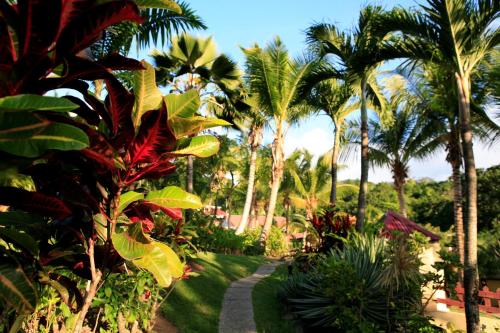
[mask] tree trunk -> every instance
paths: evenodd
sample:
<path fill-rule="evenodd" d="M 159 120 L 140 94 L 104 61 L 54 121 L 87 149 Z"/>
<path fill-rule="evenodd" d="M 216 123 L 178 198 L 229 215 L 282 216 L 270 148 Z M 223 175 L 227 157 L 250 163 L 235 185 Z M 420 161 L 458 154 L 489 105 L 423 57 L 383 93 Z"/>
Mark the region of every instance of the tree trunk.
<path fill-rule="evenodd" d="M 399 181 L 394 183 L 394 185 L 397 192 L 399 207 L 399 212 L 402 216 L 407 217 L 406 205 L 405 201 L 404 192 L 404 185 L 403 183 L 404 181 L 400 183 Z"/>
<path fill-rule="evenodd" d="M 285 217 L 286 225 L 285 229 L 285 233 L 287 236 L 289 231 L 290 213 L 290 208 L 291 206 L 289 202 L 287 202 L 285 206 L 286 215 Z"/>
<path fill-rule="evenodd" d="M 461 127 L 461 131 L 464 159 L 466 187 L 466 212 L 464 224 L 465 228 L 464 267 L 464 287 L 465 291 L 464 296 L 467 327 L 467 332 L 480 333 L 480 323 L 478 301 L 478 291 L 479 283 L 478 278 L 477 255 L 477 179 L 473 149 L 470 109 L 470 82 L 468 76 L 456 74 L 459 97 L 459 108 Z"/>
<path fill-rule="evenodd" d="M 331 170 L 331 180 L 332 180 L 330 196 L 330 206 L 334 206 L 336 202 L 337 192 L 336 190 L 337 184 L 338 158 L 340 145 L 340 126 L 337 124 L 335 124 L 335 133 L 332 153 Z"/>
<path fill-rule="evenodd" d="M 253 127 L 250 136 L 250 143 L 251 149 L 249 171 L 247 190 L 245 202 L 241 220 L 239 225 L 236 231 L 236 234 L 240 234 L 244 232 L 248 224 L 249 217 L 252 203 L 252 196 L 254 188 L 255 180 L 256 167 L 258 147 L 260 146 L 260 142 L 262 137 L 262 127 Z"/>
<path fill-rule="evenodd" d="M 464 237 L 463 214 L 463 206 L 462 202 L 463 198 L 461 176 L 460 172 L 462 155 L 460 148 L 460 143 L 459 134 L 454 126 L 452 124 L 450 132 L 450 140 L 448 146 L 448 154 L 447 159 L 452 168 L 453 201 L 454 213 L 454 221 L 456 237 L 456 248 L 462 267 L 464 264 Z M 460 268 L 459 275 L 459 280 L 463 283 L 463 272 Z"/>
<path fill-rule="evenodd" d="M 283 136 L 283 132 L 278 128 L 273 144 L 272 149 L 273 160 L 272 181 L 271 192 L 269 202 L 268 209 L 265 222 L 260 238 L 261 244 L 265 245 L 266 240 L 272 225 L 273 220 L 274 216 L 281 179 L 283 172 L 284 163 Z"/>
<path fill-rule="evenodd" d="M 369 173 L 368 146 L 369 142 L 368 137 L 368 119 L 366 101 L 366 79 L 364 76 L 361 83 L 361 167 L 360 186 L 358 198 L 358 208 L 356 224 L 356 228 L 359 232 L 363 230 L 366 211 L 366 199 L 368 188 L 368 171 Z"/>

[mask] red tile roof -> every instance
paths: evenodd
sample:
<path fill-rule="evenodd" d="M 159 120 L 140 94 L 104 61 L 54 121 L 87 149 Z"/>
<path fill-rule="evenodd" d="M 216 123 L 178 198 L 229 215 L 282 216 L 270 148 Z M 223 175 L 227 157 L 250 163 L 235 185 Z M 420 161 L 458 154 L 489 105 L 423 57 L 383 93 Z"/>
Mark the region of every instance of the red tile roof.
<path fill-rule="evenodd" d="M 439 241 L 440 236 L 435 234 L 416 223 L 408 219 L 401 215 L 391 211 L 388 211 L 385 216 L 383 233 L 389 237 L 392 231 L 398 231 L 410 234 L 415 231 L 419 232 L 428 237 L 433 242 Z"/>

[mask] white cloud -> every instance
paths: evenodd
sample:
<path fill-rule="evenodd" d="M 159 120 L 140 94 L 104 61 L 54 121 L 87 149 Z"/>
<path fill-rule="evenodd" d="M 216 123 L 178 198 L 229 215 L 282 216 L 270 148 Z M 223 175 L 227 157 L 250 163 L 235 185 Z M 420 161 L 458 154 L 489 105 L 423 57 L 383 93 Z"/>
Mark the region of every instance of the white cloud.
<path fill-rule="evenodd" d="M 305 148 L 313 154 L 315 158 L 315 160 L 328 151 L 332 146 L 332 136 L 330 135 L 323 129 L 317 127 L 306 131 L 299 131 L 299 129 L 291 129 L 287 135 L 285 142 L 285 155 L 288 156 L 295 150 L 298 149 Z"/>

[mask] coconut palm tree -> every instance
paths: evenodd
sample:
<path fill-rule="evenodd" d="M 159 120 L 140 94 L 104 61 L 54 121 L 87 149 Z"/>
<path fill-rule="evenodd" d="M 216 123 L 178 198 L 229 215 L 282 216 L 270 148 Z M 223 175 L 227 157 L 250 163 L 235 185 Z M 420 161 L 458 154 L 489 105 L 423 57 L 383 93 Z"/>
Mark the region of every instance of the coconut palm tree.
<path fill-rule="evenodd" d="M 210 97 L 205 99 L 205 103 L 220 103 L 220 95 L 225 96 L 224 102 L 234 102 L 232 106 L 239 107 L 238 101 L 241 94 L 241 72 L 234 61 L 225 55 L 217 52 L 216 44 L 211 37 L 205 38 L 192 36 L 185 33 L 172 39 L 171 45 L 168 52 L 154 51 L 152 55 L 157 71 L 157 81 L 159 85 L 168 86 L 171 90 L 184 92 L 193 89 L 200 91 L 204 89 L 210 92 Z M 187 182 L 186 191 L 193 193 L 194 157 L 190 156 L 187 161 Z"/>
<path fill-rule="evenodd" d="M 341 32 L 334 25 L 323 23 L 311 26 L 307 31 L 307 39 L 310 45 L 317 50 L 323 56 L 334 56 L 336 68 L 324 71 L 319 71 L 318 78 L 348 78 L 348 82 L 355 90 L 360 99 L 361 123 L 360 121 L 362 139 L 361 144 L 361 166 L 360 189 L 358 199 L 358 209 L 356 227 L 359 231 L 363 229 L 366 209 L 366 196 L 368 188 L 368 173 L 369 169 L 368 158 L 368 121 L 367 104 L 370 97 L 373 105 L 377 105 L 380 111 L 385 111 L 385 99 L 377 85 L 376 76 L 376 69 L 379 64 L 377 54 L 382 41 L 373 30 L 375 22 L 382 11 L 381 7 L 367 6 L 361 11 L 357 26 L 352 33 Z"/>
<path fill-rule="evenodd" d="M 312 62 L 291 59 L 286 48 L 278 37 L 263 49 L 257 45 L 243 50 L 246 57 L 246 70 L 251 93 L 256 93 L 258 97 L 258 105 L 273 122 L 272 129 L 274 136 L 272 147 L 273 164 L 271 193 L 265 222 L 260 240 L 264 243 L 271 228 L 284 166 L 284 139 L 290 124 L 297 121 L 305 110 L 297 106 L 298 102 L 298 91 L 303 79 L 313 66 Z"/>
<path fill-rule="evenodd" d="M 479 332 L 478 282 L 477 259 L 477 179 L 473 147 L 473 135 L 471 121 L 471 79 L 482 60 L 495 50 L 500 40 L 499 30 L 495 25 L 499 15 L 500 3 L 496 0 L 427 0 L 425 5 L 421 5 L 419 11 L 397 8 L 387 13 L 380 22 L 380 32 L 398 32 L 389 46 L 382 54 L 384 58 L 403 58 L 431 62 L 454 71 L 457 93 L 466 184 L 465 251 L 464 279 L 467 326 L 468 332 Z"/>
<path fill-rule="evenodd" d="M 439 143 L 433 139 L 434 129 L 428 117 L 420 112 L 421 106 L 418 99 L 405 88 L 406 83 L 401 76 L 394 76 L 386 80 L 386 87 L 391 97 L 388 108 L 392 114 L 393 123 L 389 126 L 384 126 L 373 120 L 369 122 L 369 126 L 371 137 L 369 149 L 370 163 L 376 166 L 386 166 L 390 168 L 394 182 L 394 187 L 397 193 L 400 213 L 406 217 L 407 213 L 404 191 L 404 186 L 408 177 L 409 169 L 409 162 L 413 159 L 424 159 L 434 152 Z M 354 128 L 358 128 L 357 123 Z"/>
<path fill-rule="evenodd" d="M 257 158 L 258 150 L 262 142 L 265 122 L 264 114 L 258 106 L 256 95 L 253 95 L 248 103 L 250 107 L 249 111 L 246 116 L 250 122 L 247 140 L 250 150 L 247 190 L 241 220 L 236 231 L 236 234 L 242 234 L 248 225 L 251 209 L 255 183 L 255 179 L 257 163 Z"/>
<path fill-rule="evenodd" d="M 334 139 L 332 147 L 331 156 L 329 156 L 331 180 L 331 186 L 329 202 L 331 206 L 335 205 L 337 193 L 337 184 L 338 162 L 340 153 L 341 139 L 344 130 L 345 120 L 350 114 L 359 109 L 359 103 L 354 103 L 352 100 L 354 96 L 354 92 L 345 80 L 334 79 L 329 79 L 318 81 L 314 78 L 314 72 L 311 79 L 306 81 L 307 83 L 304 88 L 308 104 L 325 113 L 331 119 L 334 129 Z"/>
<path fill-rule="evenodd" d="M 431 119 L 433 131 L 432 136 L 436 149 L 443 148 L 447 153 L 446 160 L 450 165 L 452 174 L 454 218 L 456 249 L 463 267 L 464 261 L 463 196 L 461 171 L 462 165 L 462 153 L 460 135 L 459 112 L 458 108 L 456 87 L 450 87 L 449 82 L 453 80 L 453 72 L 428 63 L 423 70 L 413 71 L 413 75 L 406 73 L 407 80 L 414 81 L 413 85 L 414 95 L 419 98 L 425 115 Z M 489 99 L 488 95 L 483 93 L 484 82 L 481 83 L 472 87 L 472 124 L 475 137 L 485 142 L 492 142 L 498 136 L 499 126 L 491 120 L 482 107 Z M 461 273 L 458 277 L 463 280 Z"/>
<path fill-rule="evenodd" d="M 292 205 L 306 211 L 306 219 L 312 220 L 313 215 L 320 206 L 324 206 L 328 204 L 328 190 L 327 185 L 329 178 L 328 169 L 328 165 L 319 161 L 314 166 L 312 160 L 313 156 L 307 151 L 301 150 L 297 150 L 290 155 L 286 162 L 287 170 L 291 175 L 295 186 L 295 190 L 290 197 Z"/>

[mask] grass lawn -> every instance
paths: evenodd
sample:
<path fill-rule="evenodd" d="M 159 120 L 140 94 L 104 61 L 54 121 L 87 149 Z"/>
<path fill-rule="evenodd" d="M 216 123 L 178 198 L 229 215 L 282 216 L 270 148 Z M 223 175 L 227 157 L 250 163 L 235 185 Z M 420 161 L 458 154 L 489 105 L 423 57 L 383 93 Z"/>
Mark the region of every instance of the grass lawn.
<path fill-rule="evenodd" d="M 284 308 L 277 298 L 277 291 L 281 283 L 287 279 L 287 272 L 286 265 L 282 265 L 277 267 L 274 273 L 256 284 L 253 290 L 252 295 L 254 315 L 254 319 L 257 327 L 257 332 L 262 333 L 290 333 L 297 332 L 292 320 L 284 318 Z"/>
<path fill-rule="evenodd" d="M 200 253 L 199 259 L 195 260 L 205 268 L 197 273 L 200 275 L 180 282 L 176 285 L 174 290 L 162 306 L 161 310 L 164 316 L 179 329 L 179 333 L 213 333 L 218 331 L 219 316 L 225 291 L 232 281 L 242 278 L 251 274 L 262 264 L 266 261 L 265 257 L 228 255 L 209 253 L 204 254 Z"/>

